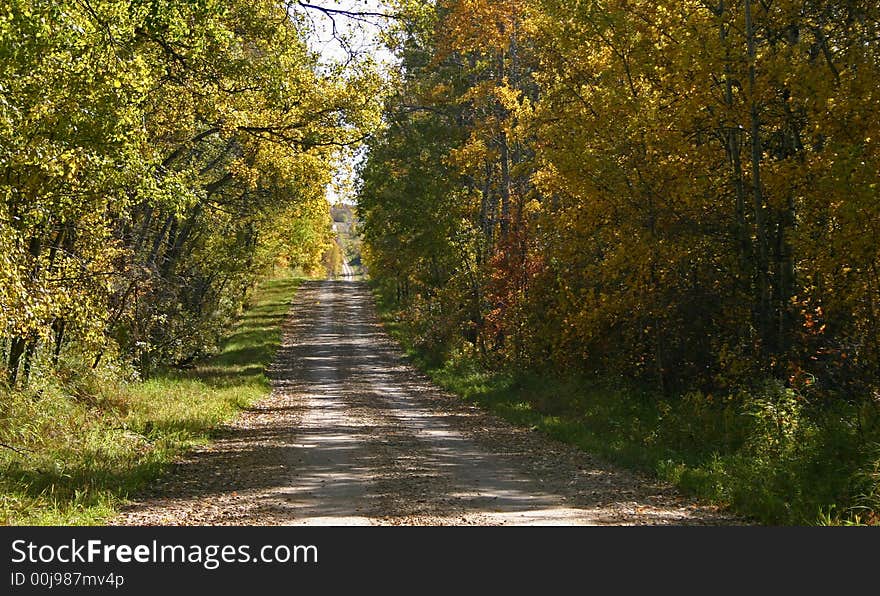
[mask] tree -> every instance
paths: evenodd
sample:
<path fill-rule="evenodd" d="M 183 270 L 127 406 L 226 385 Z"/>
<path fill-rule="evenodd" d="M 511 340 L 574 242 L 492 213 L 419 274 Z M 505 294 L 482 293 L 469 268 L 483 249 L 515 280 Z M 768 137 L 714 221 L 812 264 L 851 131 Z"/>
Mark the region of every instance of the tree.
<path fill-rule="evenodd" d="M 0 161 L 3 167 L 0 244 L 8 250 L 0 278 L 0 333 L 11 384 L 26 380 L 35 361 L 49 370 L 68 349 L 76 358 L 86 355 L 96 367 L 107 353 L 136 361 L 144 371 L 208 351 L 259 275 L 278 257 L 313 271 L 331 240 L 328 208 L 322 196 L 341 148 L 358 142 L 375 121 L 378 78 L 369 63 L 360 63 L 344 76 L 322 70 L 303 40 L 303 18 L 272 2 L 122 2 L 113 0 L 65 5 L 47 1 L 13 3 L 0 25 L 3 87 L 0 108 Z"/>

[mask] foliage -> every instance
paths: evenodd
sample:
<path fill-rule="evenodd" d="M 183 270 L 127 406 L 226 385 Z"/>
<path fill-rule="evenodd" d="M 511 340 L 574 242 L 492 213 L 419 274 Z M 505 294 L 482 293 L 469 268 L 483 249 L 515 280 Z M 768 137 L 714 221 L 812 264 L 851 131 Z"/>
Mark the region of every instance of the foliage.
<path fill-rule="evenodd" d="M 121 358 L 146 373 L 163 364 L 187 362 L 214 349 L 223 329 L 241 307 L 254 283 L 277 263 L 316 274 L 333 239 L 324 192 L 342 148 L 354 144 L 375 123 L 375 94 L 380 81 L 369 62 L 354 63 L 346 73 L 322 68 L 305 43 L 307 17 L 275 2 L 100 1 L 61 3 L 50 0 L 13 0 L 0 16 L 0 312 L 0 346 L 10 386 L 24 386 L 35 375 L 50 375 L 69 351 L 97 366 L 106 358 Z"/>
<path fill-rule="evenodd" d="M 392 301 L 415 346 L 441 363 L 458 354 L 476 355 L 491 370 L 571 371 L 602 382 L 630 379 L 660 395 L 677 414 L 658 429 L 671 444 L 682 443 L 684 428 L 701 428 L 694 436 L 743 459 L 744 470 L 769 474 L 754 490 L 769 490 L 767 511 L 780 511 L 771 501 L 812 474 L 792 471 L 815 465 L 810 445 L 848 457 L 847 474 L 869 461 L 861 454 L 880 437 L 880 347 L 877 222 L 878 103 L 880 11 L 871 2 L 706 2 L 511 0 L 444 0 L 433 3 L 397 2 L 403 22 L 388 35 L 400 61 L 393 94 L 386 100 L 383 131 L 371 141 L 358 192 L 367 266 L 385 298 Z M 830 489 L 824 497 L 853 499 L 857 491 Z"/>

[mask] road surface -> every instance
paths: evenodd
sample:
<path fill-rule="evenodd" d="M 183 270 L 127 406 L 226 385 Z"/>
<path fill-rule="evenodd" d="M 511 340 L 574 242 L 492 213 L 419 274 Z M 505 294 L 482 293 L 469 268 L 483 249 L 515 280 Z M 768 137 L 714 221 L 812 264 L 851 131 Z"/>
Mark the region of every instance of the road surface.
<path fill-rule="evenodd" d="M 271 396 L 242 414 L 214 444 L 194 452 L 178 463 L 174 472 L 123 512 L 117 524 L 208 525 L 600 525 L 737 524 L 714 508 L 696 505 L 654 481 L 608 465 L 576 449 L 551 440 L 538 433 L 510 425 L 437 389 L 404 360 L 397 345 L 387 337 L 376 315 L 370 293 L 364 282 L 345 280 L 304 282 L 293 302 L 281 349 L 270 371 L 274 389 Z"/>

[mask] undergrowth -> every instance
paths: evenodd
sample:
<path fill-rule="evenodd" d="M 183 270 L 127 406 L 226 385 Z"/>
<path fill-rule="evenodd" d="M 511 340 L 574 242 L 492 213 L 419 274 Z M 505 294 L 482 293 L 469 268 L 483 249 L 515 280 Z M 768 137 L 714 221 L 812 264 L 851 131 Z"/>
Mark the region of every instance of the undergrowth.
<path fill-rule="evenodd" d="M 722 397 L 696 392 L 669 397 L 620 379 L 596 379 L 549 372 L 499 371 L 482 366 L 476 354 L 453 353 L 444 359 L 412 345 L 405 322 L 379 300 L 385 328 L 404 346 L 411 360 L 439 385 L 517 425 L 529 427 L 623 466 L 648 472 L 707 502 L 721 505 L 757 523 L 772 525 L 857 525 L 880 524 L 880 425 L 875 412 L 864 413 L 851 403 L 813 404 L 773 379 Z"/>
<path fill-rule="evenodd" d="M 109 363 L 95 370 L 70 353 L 59 368 L 60 373 L 49 378 L 34 377 L 27 390 L 0 390 L 0 523 L 11 525 L 93 525 L 105 523 L 133 492 L 140 490 L 159 477 L 179 453 L 211 439 L 217 428 L 270 391 L 264 371 L 280 344 L 280 329 L 299 281 L 291 276 L 267 281 L 257 289 L 248 308 L 226 340 L 220 353 L 186 370 L 167 370 L 141 382 L 123 367 Z"/>

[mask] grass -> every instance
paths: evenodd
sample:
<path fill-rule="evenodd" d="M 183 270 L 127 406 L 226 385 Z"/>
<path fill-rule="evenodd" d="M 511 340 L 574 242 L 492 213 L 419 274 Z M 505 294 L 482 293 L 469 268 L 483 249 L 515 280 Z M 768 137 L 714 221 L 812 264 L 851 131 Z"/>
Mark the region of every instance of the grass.
<path fill-rule="evenodd" d="M 601 381 L 557 374 L 487 370 L 472 357 L 459 355 L 438 363 L 436 356 L 413 349 L 405 326 L 380 299 L 380 309 L 386 329 L 404 346 L 411 361 L 441 386 L 515 424 L 528 427 L 623 466 L 647 472 L 706 502 L 721 505 L 755 522 L 770 525 L 858 525 L 880 522 L 880 441 L 864 436 L 864 429 L 853 423 L 854 411 L 844 403 L 836 410 L 811 411 L 790 391 L 772 384 L 722 398 L 696 393 L 666 398 L 626 382 Z"/>
<path fill-rule="evenodd" d="M 440 386 L 486 409 L 512 423 L 539 431 L 551 437 L 631 468 L 649 471 L 655 469 L 659 454 L 646 447 L 646 441 L 659 419 L 658 411 L 642 400 L 623 398 L 620 390 L 573 378 L 552 377 L 533 373 L 488 372 L 473 361 L 465 360 L 450 361 L 439 367 L 426 367 L 424 362 L 410 353 L 410 358 Z"/>
<path fill-rule="evenodd" d="M 123 382 L 120 371 L 109 368 L 97 371 L 73 364 L 65 377 L 37 380 L 29 391 L 0 393 L 0 441 L 10 447 L 0 449 L 0 523 L 7 525 L 100 525 L 113 516 L 130 495 L 160 477 L 179 454 L 212 438 L 218 427 L 271 391 L 264 371 L 280 345 L 280 330 L 299 280 L 291 277 L 270 280 L 260 286 L 218 355 L 184 371 L 167 371 L 141 382 Z"/>

